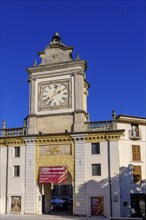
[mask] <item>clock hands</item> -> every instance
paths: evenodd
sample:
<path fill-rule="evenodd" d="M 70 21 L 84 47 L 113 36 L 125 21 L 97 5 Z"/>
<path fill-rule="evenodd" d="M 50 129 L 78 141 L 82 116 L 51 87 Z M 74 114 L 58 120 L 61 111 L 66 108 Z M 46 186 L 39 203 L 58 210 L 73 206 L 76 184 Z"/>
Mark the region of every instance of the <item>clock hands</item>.
<path fill-rule="evenodd" d="M 61 87 L 62 84 L 58 84 L 60 85 L 56 85 L 54 92 L 55 94 L 57 90 L 58 89 Z M 58 88 L 58 87 L 59 87 L 59 88 Z"/>
<path fill-rule="evenodd" d="M 56 92 L 50 96 L 45 97 L 44 100 L 45 101 L 49 104 L 49 103 L 52 104 L 50 103 L 55 102 L 54 98 L 56 98 L 53 96 L 57 96 L 55 95 L 59 94 L 65 90 L 67 90 L 67 88 L 64 88 L 59 90 L 57 91 L 58 90 L 53 91 Z M 67 97 L 63 97 L 61 98 L 65 101 Z M 64 94 L 64 95 L 68 95 L 66 94 L 68 93 Z M 61 87 L 60 85 L 59 89 Z M 53 104 L 55 105 L 56 103 Z"/>
<path fill-rule="evenodd" d="M 59 94 L 62 91 L 66 89 L 67 89 L 66 86 L 64 84 L 60 84 L 56 86 L 56 87 L 53 93 L 54 93 L 54 96 L 55 94 Z M 63 89 L 62 90 L 57 91 L 59 89 L 63 86 Z M 56 91 L 57 91 L 57 92 Z"/>
<path fill-rule="evenodd" d="M 47 98 L 49 98 L 49 99 L 53 97 L 58 94 L 59 94 L 67 88 L 65 88 L 63 89 L 58 91 L 51 96 Z"/>

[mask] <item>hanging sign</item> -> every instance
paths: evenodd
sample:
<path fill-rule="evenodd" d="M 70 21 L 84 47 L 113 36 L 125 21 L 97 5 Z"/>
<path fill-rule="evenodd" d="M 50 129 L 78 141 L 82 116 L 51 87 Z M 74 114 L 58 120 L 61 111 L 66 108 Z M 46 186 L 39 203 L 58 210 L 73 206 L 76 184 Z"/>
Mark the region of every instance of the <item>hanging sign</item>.
<path fill-rule="evenodd" d="M 66 167 L 62 166 L 50 166 L 46 167 L 40 167 L 40 171 L 39 182 L 42 183 L 66 183 L 67 181 L 67 171 Z"/>

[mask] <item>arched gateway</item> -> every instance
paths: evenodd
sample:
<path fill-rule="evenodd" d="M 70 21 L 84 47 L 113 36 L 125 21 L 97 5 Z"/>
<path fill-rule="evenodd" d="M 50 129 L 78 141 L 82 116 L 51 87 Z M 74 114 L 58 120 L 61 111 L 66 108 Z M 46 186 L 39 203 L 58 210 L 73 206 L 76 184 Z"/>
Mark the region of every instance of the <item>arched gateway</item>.
<path fill-rule="evenodd" d="M 48 213 L 55 212 L 53 213 L 71 214 L 73 209 L 72 200 L 73 202 L 73 196 L 74 174 L 74 145 L 71 138 L 68 134 L 66 137 L 59 135 L 61 136 L 55 136 L 53 137 L 49 136 L 38 138 L 38 143 L 36 147 L 35 158 L 36 163 L 35 168 L 35 175 L 37 186 L 37 194 L 38 200 L 37 198 L 38 204 L 36 205 L 38 208 L 38 213 Z"/>
<path fill-rule="evenodd" d="M 72 193 L 72 177 L 70 173 L 65 166 L 46 166 L 44 167 L 40 167 L 39 174 L 39 191 L 41 195 L 42 199 L 41 198 L 42 204 L 42 213 L 50 213 L 61 214 L 59 213 L 66 214 L 71 214 L 72 212 L 72 200 L 73 202 Z"/>

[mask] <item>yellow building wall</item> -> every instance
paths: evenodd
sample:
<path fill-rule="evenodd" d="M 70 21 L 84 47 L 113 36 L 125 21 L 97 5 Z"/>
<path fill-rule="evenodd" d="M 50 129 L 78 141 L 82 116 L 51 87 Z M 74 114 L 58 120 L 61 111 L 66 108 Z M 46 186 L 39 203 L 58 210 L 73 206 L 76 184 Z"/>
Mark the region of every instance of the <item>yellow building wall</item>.
<path fill-rule="evenodd" d="M 74 182 L 74 144 L 72 140 L 66 137 L 50 137 L 50 135 L 47 139 L 47 136 L 45 141 L 43 137 L 43 141 L 39 139 L 38 143 L 36 144 L 35 157 L 36 166 L 35 169 L 35 173 L 36 181 L 39 181 L 39 168 L 42 166 L 66 166 L 68 171 L 69 172 L 70 172 L 72 178 L 72 182 Z M 39 142 L 40 140 L 40 144 Z"/>

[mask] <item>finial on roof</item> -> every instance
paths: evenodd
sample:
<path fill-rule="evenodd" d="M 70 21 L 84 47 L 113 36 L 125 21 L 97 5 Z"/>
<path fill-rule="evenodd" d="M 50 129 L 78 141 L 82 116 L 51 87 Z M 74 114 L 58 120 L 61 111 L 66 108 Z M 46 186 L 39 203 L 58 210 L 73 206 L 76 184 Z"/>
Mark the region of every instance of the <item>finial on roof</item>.
<path fill-rule="evenodd" d="M 80 60 L 80 58 L 78 54 L 76 54 L 76 60 Z"/>
<path fill-rule="evenodd" d="M 55 33 L 52 38 L 52 41 L 50 42 L 57 44 L 55 43 L 59 43 L 60 45 L 61 40 L 60 36 L 58 32 L 55 32 Z"/>
<path fill-rule="evenodd" d="M 37 66 L 37 61 L 35 59 L 34 62 L 33 66 Z"/>
<path fill-rule="evenodd" d="M 6 121 L 4 119 L 2 122 L 2 129 L 5 129 L 6 127 Z"/>
<path fill-rule="evenodd" d="M 86 119 L 88 123 L 90 120 L 90 116 L 88 112 L 86 114 Z"/>
<path fill-rule="evenodd" d="M 116 113 L 114 109 L 112 112 L 112 119 L 115 119 L 116 117 Z"/>

